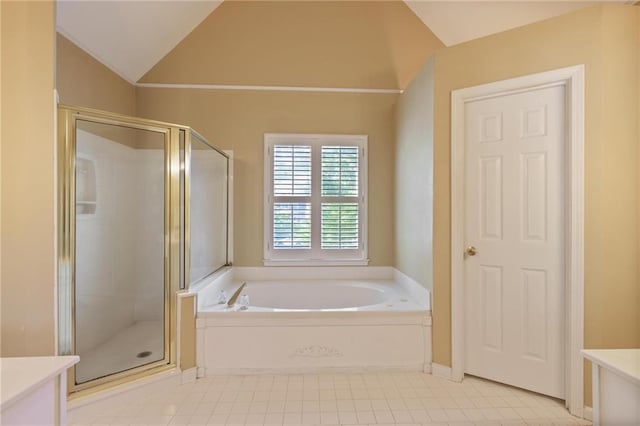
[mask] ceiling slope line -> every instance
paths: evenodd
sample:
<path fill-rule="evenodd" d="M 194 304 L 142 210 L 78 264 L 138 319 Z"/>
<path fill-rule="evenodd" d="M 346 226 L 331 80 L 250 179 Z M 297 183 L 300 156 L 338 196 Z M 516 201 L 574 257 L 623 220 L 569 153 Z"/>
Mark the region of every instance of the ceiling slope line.
<path fill-rule="evenodd" d="M 402 94 L 404 90 L 400 89 L 359 88 L 339 88 L 323 87 L 301 86 L 273 86 L 251 85 L 232 85 L 210 84 L 149 83 L 135 83 L 135 87 L 148 88 L 178 89 L 215 90 L 233 90 L 256 91 L 277 91 L 300 92 L 348 93 L 385 94 Z"/>

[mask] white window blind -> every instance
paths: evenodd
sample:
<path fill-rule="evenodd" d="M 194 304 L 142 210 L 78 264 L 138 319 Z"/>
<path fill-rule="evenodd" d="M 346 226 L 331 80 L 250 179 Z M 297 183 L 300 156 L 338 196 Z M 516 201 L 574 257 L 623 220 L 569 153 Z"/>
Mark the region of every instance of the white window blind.
<path fill-rule="evenodd" d="M 311 146 L 305 145 L 273 145 L 273 194 L 276 199 L 289 202 L 273 202 L 273 249 L 311 249 L 311 203 L 312 179 Z"/>
<path fill-rule="evenodd" d="M 358 147 L 350 146 L 322 146 L 322 196 L 358 196 L 358 172 L 359 166 Z"/>
<path fill-rule="evenodd" d="M 311 196 L 311 146 L 297 145 L 274 145 L 273 156 L 273 168 L 274 172 L 273 185 L 273 192 L 275 196 Z"/>
<path fill-rule="evenodd" d="M 274 203 L 273 215 L 274 217 L 273 245 L 275 249 L 284 249 L 311 248 L 311 203 Z"/>
<path fill-rule="evenodd" d="M 359 208 L 357 201 L 358 194 L 359 158 L 358 153 L 360 149 L 356 146 L 322 146 L 321 151 L 322 182 L 321 187 L 322 196 L 321 221 L 321 248 L 326 249 L 357 249 L 359 242 L 358 212 Z M 350 197 L 356 197 L 356 202 L 348 202 Z"/>
<path fill-rule="evenodd" d="M 366 136 L 266 134 L 265 142 L 265 264 L 366 264 L 366 199 L 365 195 L 366 177 Z"/>
<path fill-rule="evenodd" d="M 359 241 L 358 220 L 358 203 L 322 203 L 321 245 L 323 249 L 357 249 Z"/>

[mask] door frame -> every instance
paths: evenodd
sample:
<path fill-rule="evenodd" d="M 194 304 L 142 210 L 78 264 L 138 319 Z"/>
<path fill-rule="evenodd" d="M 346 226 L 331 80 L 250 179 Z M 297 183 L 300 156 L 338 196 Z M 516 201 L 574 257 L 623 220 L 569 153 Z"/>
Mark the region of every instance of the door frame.
<path fill-rule="evenodd" d="M 564 160 L 565 214 L 565 290 L 564 294 L 565 388 L 566 406 L 573 415 L 584 417 L 583 361 L 580 351 L 583 347 L 584 273 L 584 81 L 585 65 L 578 65 L 452 91 L 451 96 L 451 313 L 452 355 L 451 378 L 458 381 L 463 379 L 465 368 L 465 292 L 463 251 L 464 247 L 464 213 L 465 205 L 464 190 L 465 168 L 465 103 L 548 87 L 565 86 L 565 156 Z"/>

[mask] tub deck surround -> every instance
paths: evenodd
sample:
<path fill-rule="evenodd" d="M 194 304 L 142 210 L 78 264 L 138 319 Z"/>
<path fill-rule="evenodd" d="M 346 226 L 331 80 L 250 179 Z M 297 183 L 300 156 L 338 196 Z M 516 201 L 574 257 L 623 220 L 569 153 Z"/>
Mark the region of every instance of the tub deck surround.
<path fill-rule="evenodd" d="M 198 377 L 234 373 L 250 374 L 276 372 L 289 372 L 398 370 L 431 372 L 431 317 L 428 291 L 391 268 L 366 268 L 231 268 L 218 274 L 211 280 L 192 289 L 198 293 L 198 311 L 196 323 L 196 344 Z M 249 309 L 242 311 L 217 302 L 221 288 L 229 296 L 244 282 L 248 283 L 243 292 L 250 296 Z"/>

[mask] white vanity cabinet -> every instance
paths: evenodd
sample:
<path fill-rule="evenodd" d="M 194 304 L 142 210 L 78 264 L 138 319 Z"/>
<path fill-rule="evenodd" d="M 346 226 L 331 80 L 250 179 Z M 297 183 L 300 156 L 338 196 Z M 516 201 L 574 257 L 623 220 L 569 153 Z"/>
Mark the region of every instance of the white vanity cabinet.
<path fill-rule="evenodd" d="M 640 425 L 640 349 L 595 349 L 582 351 L 585 358 L 592 362 L 593 414 L 594 425 Z"/>
<path fill-rule="evenodd" d="M 0 358 L 0 422 L 3 426 L 22 425 L 66 425 L 66 402 L 67 392 L 66 373 L 67 369 L 79 361 L 79 356 L 59 356 L 50 357 Z"/>

